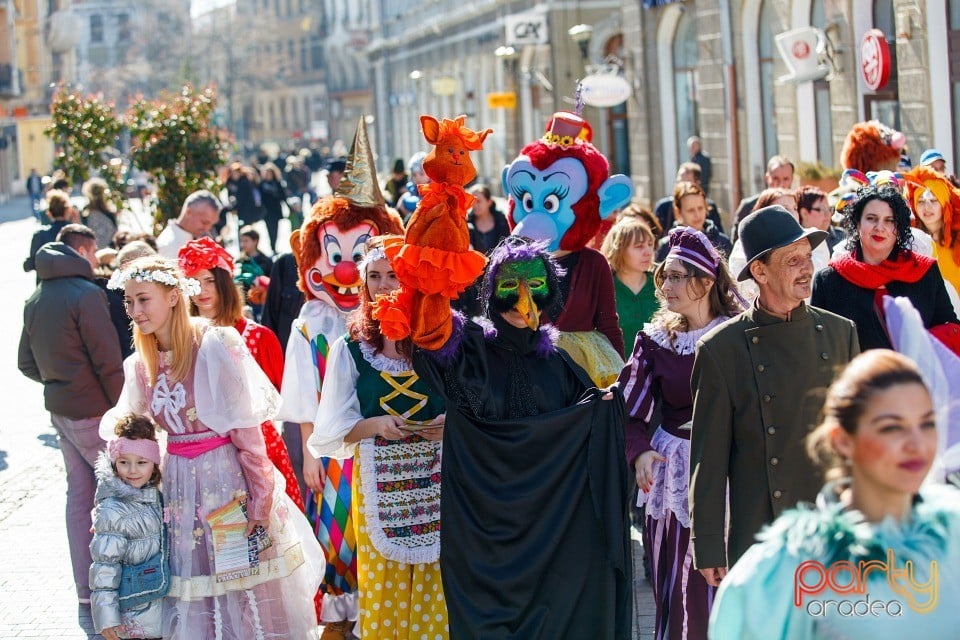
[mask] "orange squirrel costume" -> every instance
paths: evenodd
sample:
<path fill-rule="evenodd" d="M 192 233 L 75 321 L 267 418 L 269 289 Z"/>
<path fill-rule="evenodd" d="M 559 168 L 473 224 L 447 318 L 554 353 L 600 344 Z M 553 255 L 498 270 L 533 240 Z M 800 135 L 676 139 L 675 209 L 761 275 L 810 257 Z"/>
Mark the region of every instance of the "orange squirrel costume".
<path fill-rule="evenodd" d="M 473 131 L 465 126 L 466 116 L 440 120 L 424 114 L 420 119 L 425 139 L 434 146 L 423 162 L 424 171 L 433 182 L 419 187 L 421 200 L 408 222 L 404 240 L 395 240 L 384 248 L 402 285 L 398 292 L 378 302 L 375 316 L 380 322 L 383 335 L 396 341 L 410 336 L 415 345 L 436 351 L 449 339 L 452 331 L 450 302 L 466 289 L 483 271 L 487 260 L 482 253 L 470 249 L 466 215 L 475 199 L 462 188 L 476 177 L 476 171 L 468 152 L 482 150 L 483 142 L 492 130 Z M 410 318 L 416 320 L 411 328 Z"/>

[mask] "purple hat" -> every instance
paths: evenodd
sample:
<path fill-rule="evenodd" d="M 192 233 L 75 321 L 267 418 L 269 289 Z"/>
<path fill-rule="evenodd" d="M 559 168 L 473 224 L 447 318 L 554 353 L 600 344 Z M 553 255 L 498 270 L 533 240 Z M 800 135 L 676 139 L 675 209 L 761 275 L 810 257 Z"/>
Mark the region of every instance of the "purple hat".
<path fill-rule="evenodd" d="M 718 269 L 721 257 L 705 234 L 690 227 L 675 227 L 670 232 L 668 242 L 669 250 L 665 259 L 674 258 L 699 269 L 709 274 L 715 279 L 718 273 Z"/>

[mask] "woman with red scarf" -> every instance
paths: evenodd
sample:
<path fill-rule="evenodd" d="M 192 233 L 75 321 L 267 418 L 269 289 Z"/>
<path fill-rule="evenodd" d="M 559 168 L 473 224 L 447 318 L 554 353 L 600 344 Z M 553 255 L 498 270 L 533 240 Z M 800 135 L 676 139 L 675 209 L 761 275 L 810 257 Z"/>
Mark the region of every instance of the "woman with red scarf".
<path fill-rule="evenodd" d="M 883 296 L 907 297 L 919 313 L 926 328 L 949 345 L 958 343 L 960 327 L 950 301 L 936 260 L 911 251 L 910 211 L 906 202 L 896 187 L 889 185 L 870 185 L 860 190 L 852 203 L 846 207 L 844 224 L 849 234 L 848 247 L 851 251 L 834 259 L 814 277 L 811 305 L 836 313 L 856 322 L 861 351 L 877 348 L 892 348 L 886 329 L 882 301 Z"/>
<path fill-rule="evenodd" d="M 208 319 L 213 326 L 231 326 L 240 334 L 254 359 L 275 387 L 279 390 L 283 372 L 283 353 L 276 335 L 268 328 L 244 318 L 242 314 L 242 299 L 233 278 L 234 268 L 233 258 L 225 249 L 207 236 L 187 243 L 179 252 L 179 267 L 186 276 L 198 280 L 201 286 L 200 294 L 190 297 L 190 313 Z M 261 425 L 269 459 L 284 477 L 286 484 L 286 493 L 297 507 L 303 512 L 304 505 L 300 490 L 285 443 L 273 423 L 268 421 Z"/>

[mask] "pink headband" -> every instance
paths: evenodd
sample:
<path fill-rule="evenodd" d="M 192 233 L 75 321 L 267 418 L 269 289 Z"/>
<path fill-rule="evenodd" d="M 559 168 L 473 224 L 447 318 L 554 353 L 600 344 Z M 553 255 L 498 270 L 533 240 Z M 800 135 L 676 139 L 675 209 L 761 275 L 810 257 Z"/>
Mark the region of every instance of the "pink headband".
<path fill-rule="evenodd" d="M 121 455 L 128 454 L 138 455 L 143 458 L 151 461 L 158 465 L 160 464 L 160 452 L 159 445 L 156 441 L 147 439 L 132 439 L 123 437 L 107 441 L 107 451 L 110 458 L 111 462 L 115 462 Z"/>

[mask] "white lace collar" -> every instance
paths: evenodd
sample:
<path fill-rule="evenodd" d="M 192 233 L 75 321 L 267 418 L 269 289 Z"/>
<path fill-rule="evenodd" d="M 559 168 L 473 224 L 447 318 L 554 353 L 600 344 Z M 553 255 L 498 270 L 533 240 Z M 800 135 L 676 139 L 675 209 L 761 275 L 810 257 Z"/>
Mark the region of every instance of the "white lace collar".
<path fill-rule="evenodd" d="M 697 341 L 717 325 L 729 319 L 725 316 L 719 316 L 702 328 L 696 330 L 676 333 L 673 341 L 664 326 L 647 323 L 643 326 L 643 333 L 655 343 L 680 355 L 694 354 Z"/>
<path fill-rule="evenodd" d="M 382 353 L 375 353 L 374 346 L 363 340 L 359 340 L 358 342 L 362 357 L 376 370 L 393 375 L 406 374 L 412 373 L 412 369 L 410 364 L 407 360 L 401 359 L 395 359 L 387 356 Z"/>

